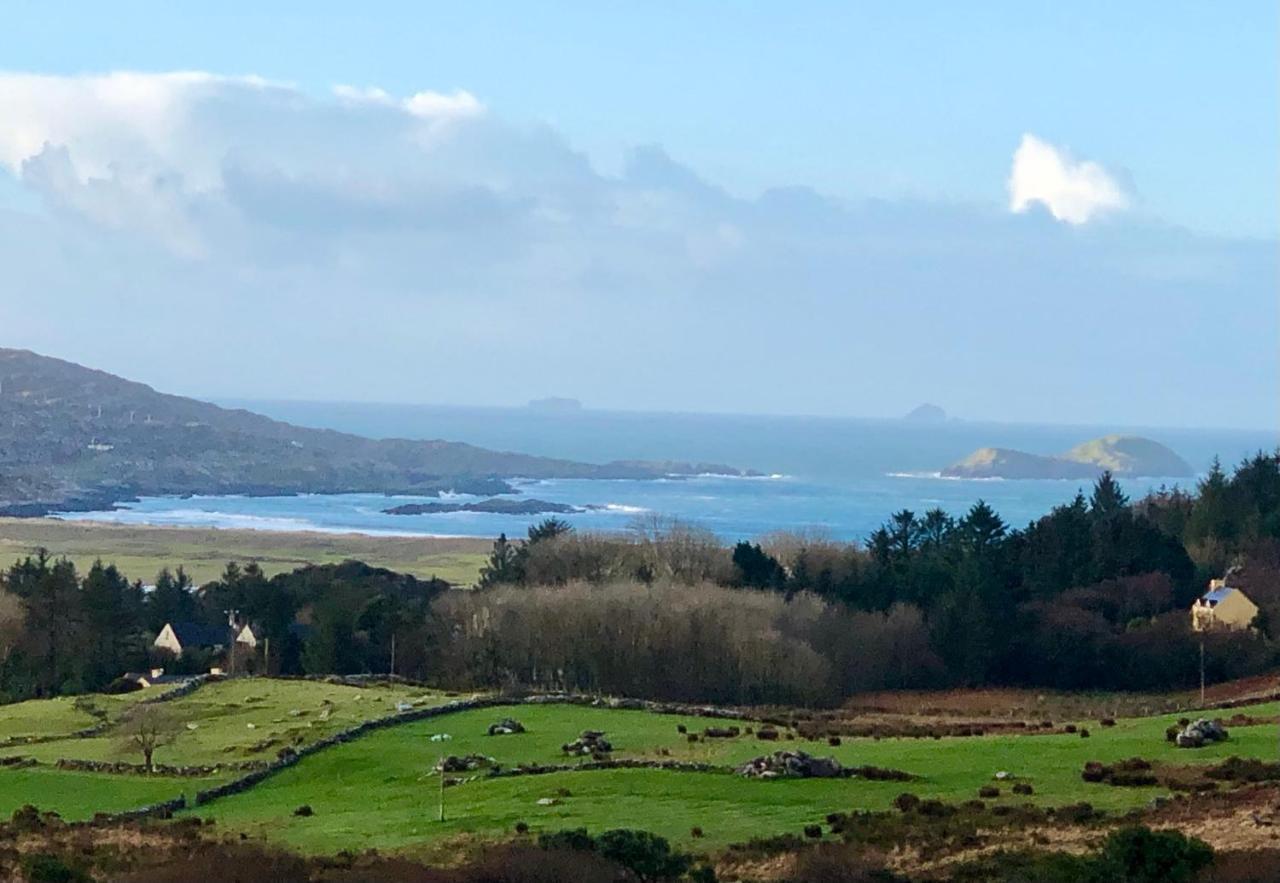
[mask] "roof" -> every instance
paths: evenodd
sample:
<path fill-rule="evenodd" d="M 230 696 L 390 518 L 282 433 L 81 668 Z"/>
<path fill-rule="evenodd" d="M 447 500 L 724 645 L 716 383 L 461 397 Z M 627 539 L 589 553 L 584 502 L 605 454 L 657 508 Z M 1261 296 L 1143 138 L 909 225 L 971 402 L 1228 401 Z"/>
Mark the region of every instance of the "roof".
<path fill-rule="evenodd" d="M 1202 601 L 1213 607 L 1233 594 L 1238 592 L 1239 590 L 1233 587 L 1224 586 L 1205 593 L 1202 597 Z"/>
<path fill-rule="evenodd" d="M 190 622 L 176 622 L 168 624 L 174 633 L 182 647 L 201 647 L 224 646 L 230 644 L 232 636 L 227 626 L 208 626 L 200 623 Z"/>

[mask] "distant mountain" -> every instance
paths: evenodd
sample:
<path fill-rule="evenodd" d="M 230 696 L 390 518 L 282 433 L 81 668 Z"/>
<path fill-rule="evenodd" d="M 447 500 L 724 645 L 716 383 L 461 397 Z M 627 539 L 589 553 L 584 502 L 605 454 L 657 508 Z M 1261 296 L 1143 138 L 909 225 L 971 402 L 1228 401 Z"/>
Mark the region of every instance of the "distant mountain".
<path fill-rule="evenodd" d="M 502 478 L 660 478 L 673 472 L 678 464 L 635 461 L 599 465 L 490 450 L 463 443 L 439 440 L 371 439 L 335 431 L 299 427 L 240 409 L 226 409 L 202 401 L 161 393 L 144 384 L 27 351 L 0 348 L 0 514 L 41 515 L 51 511 L 94 509 L 143 495 L 381 492 L 436 496 L 445 490 L 489 495 L 514 491 Z M 725 474 L 742 474 L 728 467 L 720 467 Z"/>
<path fill-rule="evenodd" d="M 1107 470 L 1120 477 L 1188 477 L 1194 474 L 1192 467 L 1172 450 L 1152 440 L 1134 436 L 1110 435 L 1081 444 L 1058 456 L 1043 456 L 1010 449 L 989 447 L 980 449 L 942 471 L 943 477 L 1026 479 L 1076 479 L 1091 480 Z"/>
<path fill-rule="evenodd" d="M 947 412 L 939 406 L 928 403 L 924 403 L 911 410 L 902 419 L 906 421 L 918 423 L 944 423 L 948 417 Z"/>

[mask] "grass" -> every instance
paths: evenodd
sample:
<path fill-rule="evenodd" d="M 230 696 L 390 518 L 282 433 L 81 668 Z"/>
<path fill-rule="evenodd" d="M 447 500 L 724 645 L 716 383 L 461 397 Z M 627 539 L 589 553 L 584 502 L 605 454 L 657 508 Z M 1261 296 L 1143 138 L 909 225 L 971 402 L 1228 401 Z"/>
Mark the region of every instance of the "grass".
<path fill-rule="evenodd" d="M 272 759 L 281 747 L 308 744 L 365 720 L 394 713 L 398 702 L 408 701 L 418 705 L 447 702 L 445 695 L 407 686 L 380 685 L 363 688 L 317 682 L 257 679 L 236 679 L 208 684 L 190 695 L 158 706 L 172 724 L 173 740 L 157 749 L 155 761 L 167 765 L 213 765 L 235 761 Z M 61 758 L 85 760 L 138 762 L 140 758 L 110 729 L 100 736 L 10 746 L 3 752 L 52 763 Z M 145 690 L 122 697 L 93 697 L 94 702 L 109 709 L 114 721 L 124 709 L 128 698 L 148 695 Z M 59 699 L 4 707 L 21 715 L 23 707 L 70 704 L 70 700 Z M 80 727 L 71 725 L 60 731 L 68 733 Z M 77 721 L 68 717 L 67 725 Z"/>
<path fill-rule="evenodd" d="M 751 735 L 690 743 L 677 727 L 700 733 L 705 726 L 745 723 L 567 705 L 529 705 L 469 711 L 384 729 L 316 754 L 242 794 L 187 811 L 217 821 L 223 830 L 248 833 L 316 854 L 370 848 L 427 852 L 445 848 L 458 837 L 506 837 L 520 820 L 536 831 L 582 826 L 595 831 L 621 826 L 650 829 L 687 848 L 708 849 L 822 822 L 829 812 L 886 809 L 903 790 L 952 802 L 970 800 L 1002 770 L 1034 786 L 1033 797 L 1014 796 L 1006 782 L 997 801 L 1057 805 L 1083 801 L 1114 812 L 1142 807 L 1164 790 L 1084 783 L 1079 772 L 1089 759 L 1108 763 L 1133 756 L 1171 764 L 1210 764 L 1232 755 L 1274 759 L 1278 744 L 1275 725 L 1232 728 L 1230 742 L 1193 751 L 1175 749 L 1163 736 L 1178 715 L 1122 719 L 1113 728 L 1078 719 L 1092 734 L 1008 735 L 940 739 L 844 739 L 840 746 L 796 738 L 763 743 Z M 160 763 L 190 765 L 272 757 L 281 745 L 316 739 L 362 720 L 393 713 L 397 702 L 440 703 L 447 696 L 404 686 L 354 687 L 316 682 L 242 679 L 214 683 L 163 706 L 178 724 L 175 741 L 156 752 Z M 504 765 L 569 762 L 559 747 L 585 729 L 604 730 L 617 757 L 686 760 L 729 766 L 783 747 L 834 756 L 847 766 L 870 765 L 904 770 L 920 778 L 911 782 L 848 780 L 749 781 L 727 772 L 689 773 L 655 770 L 590 771 L 467 781 L 446 790 L 447 821 L 436 821 L 439 779 L 431 770 L 441 754 L 484 754 Z M 0 816 L 27 802 L 76 819 L 165 799 L 229 777 L 201 780 L 74 773 L 39 767 L 32 769 L 0 769 Z M 97 720 L 70 699 L 56 699 L 0 707 L 0 733 L 53 735 L 72 732 Z M 137 761 L 111 732 L 99 737 L 10 746 L 3 752 L 53 761 L 60 757 Z M 114 722 L 140 694 L 89 699 Z M 519 718 L 529 732 L 510 736 L 485 736 L 489 724 L 507 715 Z M 1239 709 L 1256 716 L 1280 715 L 1280 702 Z M 297 818 L 292 812 L 305 803 L 315 815 Z M 704 829 L 704 838 L 690 837 L 694 826 Z M 451 735 L 448 742 L 431 741 L 441 732 Z"/>
<path fill-rule="evenodd" d="M 47 519 L 0 519 L 0 563 L 15 560 L 42 547 L 73 560 L 82 572 L 98 558 L 113 563 L 130 578 L 150 583 L 161 568 L 182 565 L 198 584 L 219 578 L 227 561 L 257 562 L 268 575 L 289 571 L 306 564 L 334 563 L 351 558 L 424 578 L 437 576 L 459 586 L 473 585 L 490 549 L 490 540 L 471 538 L 398 537 L 312 532 L 281 532 L 228 529 L 128 526 Z"/>
<path fill-rule="evenodd" d="M 64 771 L 45 768 L 0 771 L 0 818 L 8 819 L 16 809 L 26 804 L 36 805 L 42 811 L 55 811 L 66 820 L 78 820 L 91 817 L 97 812 L 117 812 L 167 800 L 186 793 L 189 800 L 199 788 L 208 787 L 209 780 L 197 779 L 174 780 L 157 777 L 125 776 Z"/>
<path fill-rule="evenodd" d="M 1099 808 L 1118 811 L 1142 807 L 1162 788 L 1122 788 L 1082 782 L 1079 772 L 1088 759 L 1109 762 L 1133 756 L 1173 763 L 1210 763 L 1231 755 L 1271 757 L 1277 752 L 1274 726 L 1236 728 L 1229 743 L 1192 752 L 1177 750 L 1164 740 L 1164 730 L 1177 716 L 1120 721 L 1114 728 L 1092 726 L 1089 740 L 1073 734 L 932 739 L 846 739 L 840 747 L 800 740 L 766 744 L 749 737 L 690 745 L 675 729 L 683 721 L 694 731 L 714 721 L 623 711 L 545 705 L 510 710 L 530 731 L 520 736 L 486 737 L 483 729 L 506 711 L 468 712 L 386 730 L 313 757 L 241 795 L 193 811 L 226 826 L 285 842 L 304 851 L 327 852 L 336 848 L 421 848 L 459 834 L 502 836 L 523 820 L 536 831 L 581 826 L 597 831 L 607 827 L 632 826 L 654 831 L 688 847 L 713 847 L 821 822 L 828 812 L 888 808 L 894 796 L 905 791 L 955 802 L 970 799 L 1002 769 L 1035 786 L 1031 798 L 1013 796 L 1005 784 L 999 801 L 1051 805 L 1087 801 Z M 438 779 L 428 772 L 444 746 L 450 754 L 485 753 L 503 763 L 564 761 L 558 746 L 586 728 L 606 730 L 618 756 L 655 757 L 664 747 L 672 758 L 730 764 L 785 746 L 836 757 L 848 765 L 868 764 L 905 770 L 921 778 L 910 783 L 854 780 L 749 781 L 730 774 L 631 770 L 601 771 L 472 781 L 447 790 L 448 821 L 435 822 Z M 560 788 L 571 793 L 552 806 L 539 806 L 537 800 L 555 795 Z M 307 819 L 292 816 L 293 809 L 309 803 L 316 813 Z M 443 731 L 453 736 L 449 743 L 432 743 L 428 736 Z M 1275 704 L 1248 709 L 1251 714 L 1275 714 Z M 706 838 L 692 840 L 690 828 L 702 827 Z"/>

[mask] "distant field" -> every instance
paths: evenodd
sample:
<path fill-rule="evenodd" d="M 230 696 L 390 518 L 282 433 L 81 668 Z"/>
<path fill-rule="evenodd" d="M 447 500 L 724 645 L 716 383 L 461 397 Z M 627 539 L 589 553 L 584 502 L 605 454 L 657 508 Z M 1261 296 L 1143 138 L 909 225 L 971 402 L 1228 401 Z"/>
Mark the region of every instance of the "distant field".
<path fill-rule="evenodd" d="M 97 558 L 117 565 L 129 578 L 152 582 L 161 568 L 182 565 L 198 584 L 218 578 L 228 561 L 257 562 L 269 576 L 307 564 L 335 563 L 352 558 L 424 578 L 436 576 L 460 586 L 472 586 L 492 544 L 489 540 L 473 538 L 397 537 L 311 532 L 283 532 L 225 529 L 123 526 L 47 519 L 0 519 L 0 566 L 44 546 L 56 555 L 69 557 L 83 571 Z"/>
<path fill-rule="evenodd" d="M 1232 727 L 1229 742 L 1193 751 L 1175 749 L 1163 736 L 1178 714 L 1122 719 L 1108 728 L 1091 718 L 1061 719 L 1090 729 L 1090 739 L 1067 733 L 934 738 L 844 738 L 840 745 L 794 737 L 767 743 L 744 731 L 738 738 L 689 741 L 679 726 L 699 734 L 706 726 L 748 723 L 562 704 L 502 706 L 391 726 L 313 755 L 246 791 L 186 812 L 218 823 L 218 830 L 258 836 L 314 854 L 371 848 L 430 854 L 463 839 L 505 838 L 521 820 L 535 832 L 582 826 L 594 831 L 623 826 L 652 830 L 687 848 L 705 850 L 820 823 L 831 812 L 887 809 L 902 791 L 955 803 L 973 799 L 984 784 L 1001 787 L 995 803 L 1061 805 L 1083 801 L 1110 812 L 1141 808 L 1167 791 L 1161 786 L 1129 788 L 1081 781 L 1085 761 L 1112 762 L 1137 755 L 1164 766 L 1211 764 L 1230 756 L 1273 758 L 1280 702 L 1235 709 L 1255 716 L 1256 724 Z M 157 763 L 190 765 L 271 758 L 284 745 L 304 744 L 361 721 L 394 713 L 398 702 L 432 705 L 453 697 L 406 685 L 357 687 L 319 682 L 250 678 L 214 683 L 160 706 L 173 721 L 174 740 L 157 750 Z M 66 737 L 2 747 L 0 756 L 34 757 L 45 765 L 30 769 L 0 768 L 0 816 L 27 802 L 76 819 L 165 799 L 234 777 L 232 772 L 201 780 L 57 771 L 50 766 L 59 758 L 138 761 L 113 730 L 88 739 L 68 736 L 105 716 L 112 724 L 146 691 L 128 696 L 46 700 L 0 706 L 0 736 Z M 915 781 L 825 780 L 747 780 L 727 771 L 693 773 L 663 770 L 573 771 L 492 779 L 479 775 L 446 790 L 446 822 L 436 822 L 439 779 L 432 769 L 441 754 L 483 754 L 502 765 L 570 763 L 560 748 L 586 728 L 605 731 L 617 757 L 694 761 L 725 767 L 783 748 L 835 757 L 848 766 L 868 765 L 906 771 Z M 518 718 L 528 730 L 525 734 L 489 737 L 487 725 L 508 715 Z M 994 776 L 1000 770 L 1035 787 L 1031 797 L 1017 796 Z M 315 812 L 309 818 L 293 815 L 304 804 Z"/>
<path fill-rule="evenodd" d="M 357 687 L 308 681 L 253 679 L 237 679 L 208 684 L 191 695 L 156 706 L 171 723 L 172 738 L 156 750 L 155 761 L 160 764 L 209 766 L 229 762 L 272 759 L 280 748 L 308 744 L 365 720 L 395 714 L 397 703 L 408 702 L 416 706 L 440 704 L 448 699 L 444 694 L 409 686 L 383 685 Z M 77 704 L 73 699 L 35 700 L 0 707 L 0 739 L 13 736 L 38 736 L 46 739 L 90 727 L 99 720 L 85 709 L 92 707 L 114 724 L 137 699 L 157 695 L 155 688 L 120 696 L 82 696 Z M 52 764 L 60 759 L 140 762 L 139 754 L 124 744 L 112 728 L 98 737 L 53 739 L 32 744 L 0 745 L 0 757 L 17 755 Z"/>
<path fill-rule="evenodd" d="M 629 825 L 654 831 L 686 846 L 714 847 L 822 822 L 827 812 L 889 808 L 894 797 L 905 791 L 956 802 L 972 799 L 1002 769 L 1033 785 L 1037 793 L 1029 798 L 1012 795 L 1006 782 L 998 802 L 1055 805 L 1086 801 L 1103 810 L 1143 808 L 1162 787 L 1123 788 L 1082 782 L 1079 772 L 1087 760 L 1110 762 L 1134 756 L 1170 763 L 1211 763 L 1232 755 L 1271 757 L 1275 749 L 1274 726 L 1235 728 L 1230 743 L 1193 752 L 1177 750 L 1164 740 L 1164 730 L 1177 716 L 1124 720 L 1107 729 L 1090 720 L 1091 739 L 1072 734 L 931 739 L 846 739 L 839 747 L 799 740 L 765 744 L 749 736 L 691 744 L 675 728 L 681 722 L 694 732 L 715 721 L 624 711 L 546 706 L 468 712 L 388 729 L 312 757 L 243 794 L 192 811 L 225 827 L 280 840 L 305 851 L 330 852 L 336 843 L 384 849 L 423 847 L 462 834 L 500 838 L 522 820 L 536 831 L 583 826 L 595 831 Z M 524 761 L 565 762 L 558 747 L 584 729 L 606 730 L 618 757 L 658 757 L 733 764 L 779 748 L 799 748 L 853 765 L 866 764 L 903 770 L 921 778 L 911 782 L 851 780 L 748 781 L 732 774 L 633 770 L 570 772 L 469 782 L 446 791 L 447 822 L 433 822 L 438 780 L 428 772 L 442 748 L 428 736 L 446 731 L 453 738 L 444 745 L 450 754 L 481 753 L 508 764 Z M 527 734 L 501 737 L 483 736 L 487 724 L 510 712 L 530 728 Z M 301 804 L 311 805 L 316 815 L 300 819 L 291 812 Z M 1248 709 L 1253 714 L 1275 714 L 1280 707 L 1274 704 Z M 702 827 L 705 837 L 693 841 L 691 827 Z M 538 805 L 541 798 L 556 798 L 554 806 Z"/>

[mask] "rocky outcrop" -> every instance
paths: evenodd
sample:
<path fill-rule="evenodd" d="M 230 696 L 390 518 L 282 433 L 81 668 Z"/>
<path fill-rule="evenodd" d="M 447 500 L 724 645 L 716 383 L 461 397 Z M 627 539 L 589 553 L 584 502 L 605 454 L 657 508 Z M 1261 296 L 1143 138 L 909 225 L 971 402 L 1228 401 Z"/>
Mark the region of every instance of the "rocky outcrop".
<path fill-rule="evenodd" d="M 613 751 L 611 743 L 606 739 L 603 731 L 586 730 L 581 733 L 578 739 L 566 744 L 562 745 L 562 750 L 565 754 L 577 756 L 590 756 L 599 758 Z"/>
<path fill-rule="evenodd" d="M 1201 718 L 1189 724 L 1180 732 L 1175 735 L 1174 741 L 1176 746 L 1180 748 L 1199 748 L 1205 745 L 1228 740 L 1228 732 L 1219 720 L 1212 720 Z"/>
<path fill-rule="evenodd" d="M 524 726 L 518 721 L 513 718 L 508 717 L 500 720 L 490 725 L 487 729 L 487 734 L 491 736 L 502 735 L 511 735 L 525 732 Z"/>
<path fill-rule="evenodd" d="M 962 460 L 943 469 L 940 475 L 952 478 L 1054 479 L 1092 480 L 1107 470 L 1120 477 L 1188 477 L 1194 474 L 1192 467 L 1172 450 L 1154 440 L 1133 436 L 1110 435 L 1083 443 L 1060 455 L 1046 456 L 1006 448 L 992 447 L 981 448 Z"/>
<path fill-rule="evenodd" d="M 844 768 L 835 758 L 814 757 L 802 751 L 783 750 L 755 758 L 737 768 L 737 774 L 751 778 L 837 778 L 844 776 Z"/>

